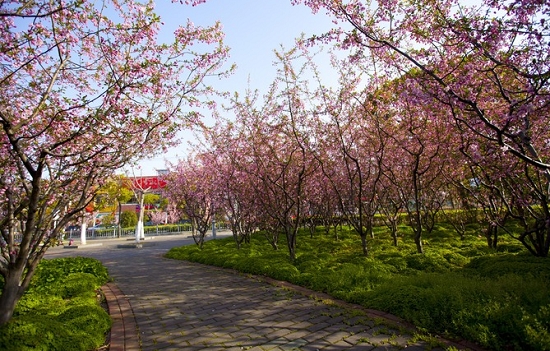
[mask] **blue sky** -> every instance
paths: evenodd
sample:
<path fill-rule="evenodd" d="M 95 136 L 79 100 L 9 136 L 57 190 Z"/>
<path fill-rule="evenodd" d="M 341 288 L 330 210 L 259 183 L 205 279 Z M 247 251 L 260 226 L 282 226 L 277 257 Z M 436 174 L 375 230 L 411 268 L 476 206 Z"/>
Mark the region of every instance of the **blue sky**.
<path fill-rule="evenodd" d="M 314 34 L 320 34 L 329 30 L 333 25 L 330 19 L 322 14 L 313 15 L 307 6 L 292 6 L 289 0 L 209 0 L 205 3 L 194 7 L 178 4 L 172 4 L 170 0 L 157 0 L 156 10 L 165 24 L 161 40 L 171 41 L 173 30 L 180 24 L 184 24 L 188 18 L 197 25 L 208 26 L 219 20 L 222 24 L 226 35 L 225 42 L 231 49 L 229 64 L 236 63 L 238 67 L 236 72 L 229 78 L 221 82 L 212 83 L 220 89 L 224 90 L 244 92 L 250 80 L 250 88 L 265 91 L 275 77 L 276 68 L 272 65 L 275 60 L 274 49 L 279 49 L 281 44 L 287 49 L 293 47 L 294 40 L 303 33 L 307 36 Z M 179 158 L 184 157 L 188 149 L 185 139 L 182 145 L 166 154 L 139 163 L 141 169 L 135 169 L 136 175 L 156 175 L 155 169 L 164 169 L 165 159 L 174 163 Z M 189 133 L 185 133 L 184 138 L 190 139 L 194 137 Z"/>
<path fill-rule="evenodd" d="M 158 0 L 157 5 L 157 12 L 166 25 L 165 33 L 170 34 L 177 25 L 185 22 L 188 17 L 196 24 L 204 26 L 212 25 L 218 19 L 223 25 L 226 35 L 225 42 L 231 49 L 231 55 L 230 62 L 235 62 L 238 66 L 238 70 L 235 75 L 225 82 L 224 87 L 246 87 L 247 79 L 249 74 L 253 87 L 265 88 L 272 80 L 275 70 L 272 66 L 274 59 L 273 50 L 279 48 L 281 43 L 288 48 L 292 47 L 295 40 L 303 31 L 306 35 L 319 34 L 331 28 L 332 24 L 329 18 L 320 14 L 314 16 L 306 6 L 292 6 L 289 0 L 209 0 L 205 3 L 194 7 L 176 4 L 172 4 L 169 0 Z M 170 41 L 171 36 L 165 38 Z"/>

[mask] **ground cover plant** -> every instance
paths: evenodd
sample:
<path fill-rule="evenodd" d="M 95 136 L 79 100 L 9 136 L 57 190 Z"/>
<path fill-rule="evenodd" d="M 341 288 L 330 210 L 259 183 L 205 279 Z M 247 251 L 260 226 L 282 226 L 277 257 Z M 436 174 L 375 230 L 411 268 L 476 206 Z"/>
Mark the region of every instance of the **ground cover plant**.
<path fill-rule="evenodd" d="M 46 260 L 41 261 L 30 287 L 19 301 L 13 317 L 8 323 L 0 327 L 0 349 L 17 351 L 30 350 L 80 350 L 84 351 L 95 350 L 105 344 L 106 334 L 111 326 L 111 318 L 100 303 L 102 298 L 98 289 L 110 279 L 106 269 L 98 260 L 90 258 L 77 257 Z"/>
<path fill-rule="evenodd" d="M 394 246 L 389 233 L 382 227 L 374 227 L 374 238 L 369 241 L 371 251 L 368 257 L 363 256 L 359 235 L 345 226 L 338 229 L 337 239 L 333 232 L 327 234 L 320 226 L 312 237 L 307 230 L 300 231 L 295 261 L 291 261 L 286 250 L 274 250 L 261 233 L 252 236 L 250 242 L 237 251 L 233 238 L 209 241 L 200 250 L 196 245 L 175 248 L 166 253 L 168 257 L 236 269 L 242 272 L 273 277 L 327 293 L 337 298 L 394 314 L 413 323 L 422 331 L 439 334 L 451 338 L 465 338 L 491 350 L 550 350 L 550 260 L 530 255 L 517 241 L 502 236 L 498 250 L 487 247 L 486 240 L 473 225 L 462 240 L 449 225 L 438 224 L 424 239 L 425 254 L 417 254 L 412 231 L 408 226 L 400 226 L 401 239 L 398 246 Z M 279 245 L 284 248 L 284 237 Z"/>

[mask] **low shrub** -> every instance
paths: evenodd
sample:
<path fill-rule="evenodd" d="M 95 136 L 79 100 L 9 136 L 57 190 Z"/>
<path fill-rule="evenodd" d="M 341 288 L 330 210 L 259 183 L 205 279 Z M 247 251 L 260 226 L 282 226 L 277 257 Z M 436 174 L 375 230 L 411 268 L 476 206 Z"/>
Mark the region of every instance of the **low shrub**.
<path fill-rule="evenodd" d="M 18 303 L 12 319 L 5 325 L 0 328 L 0 350 L 76 350 L 87 351 L 99 348 L 105 341 L 105 336 L 111 325 L 110 315 L 101 307 L 98 292 L 99 287 L 106 283 L 109 277 L 106 269 L 97 259 L 78 257 L 44 260 L 40 263 L 30 287 Z"/>
<path fill-rule="evenodd" d="M 105 333 L 109 330 L 111 323 L 110 317 L 99 307 L 86 306 L 78 309 L 80 323 L 77 318 L 67 319 L 54 318 L 50 315 L 43 315 L 27 314 L 23 316 L 14 317 L 11 321 L 0 329 L 0 349 L 17 351 L 30 350 L 78 350 L 87 351 L 97 349 L 105 342 Z"/>
<path fill-rule="evenodd" d="M 39 289 L 47 287 L 49 283 L 58 281 L 73 273 L 88 273 L 98 278 L 101 285 L 108 281 L 109 277 L 107 269 L 97 259 L 82 257 L 72 257 L 70 258 L 46 259 L 41 261 L 34 276 L 30 289 Z"/>
<path fill-rule="evenodd" d="M 425 272 L 448 272 L 451 267 L 450 263 L 443 257 L 437 253 L 428 250 L 428 252 L 421 254 L 416 253 L 406 256 L 405 259 L 407 263 L 408 268 L 418 271 Z"/>
<path fill-rule="evenodd" d="M 459 272 L 441 274 L 441 273 L 424 274 L 413 277 L 398 277 L 393 281 L 384 283 L 367 294 L 366 303 L 369 307 L 382 310 L 400 316 L 424 329 L 453 336 L 460 336 L 476 342 L 485 347 L 497 350 L 506 349 L 522 350 L 527 349 L 546 350 L 535 346 L 541 341 L 550 337 L 549 327 L 550 321 L 541 306 L 548 306 L 550 299 L 547 293 L 548 284 L 513 274 L 494 279 L 478 277 L 466 276 Z M 538 338 L 532 339 L 528 333 L 536 334 Z"/>
<path fill-rule="evenodd" d="M 133 227 L 137 224 L 138 220 L 138 219 L 137 215 L 135 211 L 124 211 L 121 213 L 120 224 L 123 227 Z"/>
<path fill-rule="evenodd" d="M 547 258 L 536 257 L 526 253 L 520 253 L 516 254 L 510 253 L 505 253 L 501 254 L 495 254 L 482 256 L 473 258 L 465 267 L 471 274 L 487 277 L 498 277 L 512 273 L 520 275 L 527 275 L 536 278 L 550 280 L 550 265 Z"/>

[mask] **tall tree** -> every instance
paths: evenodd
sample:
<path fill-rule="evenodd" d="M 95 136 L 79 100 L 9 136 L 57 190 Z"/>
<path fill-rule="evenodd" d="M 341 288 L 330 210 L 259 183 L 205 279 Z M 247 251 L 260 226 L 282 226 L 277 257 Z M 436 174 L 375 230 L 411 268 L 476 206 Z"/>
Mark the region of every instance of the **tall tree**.
<path fill-rule="evenodd" d="M 199 154 L 179 162 L 170 173 L 166 177 L 167 184 L 163 191 L 165 196 L 171 203 L 175 204 L 180 213 L 184 215 L 192 222 L 193 228 L 192 234 L 195 242 L 201 249 L 205 241 L 206 234 L 215 218 L 215 213 L 220 211 L 217 205 L 218 193 L 213 181 L 213 176 L 208 164 L 205 155 Z"/>
<path fill-rule="evenodd" d="M 324 175 L 332 186 L 334 194 L 339 205 L 339 211 L 359 235 L 363 254 L 368 255 L 367 237 L 373 238 L 374 215 L 378 210 L 378 189 L 381 177 L 381 164 L 384 156 L 385 141 L 377 131 L 379 120 L 384 112 L 377 108 L 372 92 L 376 86 L 368 79 L 365 83 L 364 72 L 357 70 L 352 60 L 338 60 L 332 65 L 339 73 L 339 86 L 335 89 L 327 89 L 320 83 L 318 94 L 322 103 L 319 108 L 320 122 L 318 139 L 321 146 L 317 148 L 316 156 Z"/>
<path fill-rule="evenodd" d="M 309 112 L 306 102 L 309 97 L 308 85 L 304 80 L 307 73 L 308 61 L 302 62 L 303 56 L 296 48 L 286 51 L 282 47 L 281 51 L 276 51 L 278 70 L 278 74 L 266 99 L 266 109 L 269 113 L 262 125 L 271 133 L 264 135 L 257 133 L 255 137 L 255 154 L 260 166 L 257 170 L 256 176 L 266 200 L 264 209 L 285 235 L 290 260 L 294 261 L 296 257 L 296 251 L 298 230 L 306 214 L 306 195 L 307 184 L 315 170 L 317 165 L 310 153 L 311 134 L 308 118 Z"/>
<path fill-rule="evenodd" d="M 215 127 L 206 129 L 205 134 L 211 150 L 205 153 L 206 161 L 216 173 L 212 183 L 218 194 L 218 205 L 224 213 L 229 223 L 236 246 L 239 250 L 243 242 L 248 244 L 252 234 L 258 226 L 257 219 L 257 202 L 254 189 L 254 182 L 248 175 L 246 171 L 248 165 L 242 159 L 246 154 L 247 147 L 245 138 L 241 138 L 241 131 L 235 129 L 233 124 L 220 121 Z"/>
<path fill-rule="evenodd" d="M 433 228 L 436 213 L 441 209 L 445 200 L 442 190 L 443 178 L 442 174 L 446 164 L 445 160 L 448 155 L 447 148 L 449 136 L 444 119 L 432 117 L 438 114 L 429 103 L 429 98 L 415 93 L 414 87 L 409 85 L 409 81 L 396 80 L 391 83 L 400 93 L 395 94 L 391 109 L 393 112 L 394 128 L 387 132 L 400 150 L 395 152 L 401 156 L 399 161 L 394 158 L 390 168 L 396 166 L 401 170 L 405 171 L 404 178 L 405 182 L 401 182 L 402 196 L 404 208 L 408 214 L 414 234 L 414 239 L 418 253 L 423 253 L 422 237 L 424 232 L 430 232 Z M 403 179 L 403 174 L 398 177 Z"/>
<path fill-rule="evenodd" d="M 173 144 L 175 134 L 199 115 L 195 113 L 183 113 L 186 106 L 197 104 L 211 89 L 203 83 L 208 75 L 219 73 L 229 50 L 223 45 L 220 24 L 207 28 L 198 27 L 189 22 L 175 31 L 173 43 L 158 43 L 161 20 L 155 13 L 152 1 L 141 3 L 133 0 L 75 1 L 28 1 L 8 0 L 0 3 L 0 179 L 0 230 L 4 244 L 0 248 L 0 270 L 3 280 L 0 302 L 0 326 L 10 320 L 16 304 L 29 284 L 38 263 L 64 226 L 94 198 L 94 189 L 117 169 L 141 157 L 159 152 Z M 194 51 L 195 46 L 206 51 Z"/>

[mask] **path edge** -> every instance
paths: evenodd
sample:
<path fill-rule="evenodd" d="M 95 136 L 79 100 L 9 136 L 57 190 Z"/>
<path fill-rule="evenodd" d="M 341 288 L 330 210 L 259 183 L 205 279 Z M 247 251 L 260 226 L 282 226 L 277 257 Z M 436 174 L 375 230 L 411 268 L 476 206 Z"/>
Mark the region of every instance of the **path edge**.
<path fill-rule="evenodd" d="M 109 351 L 141 351 L 141 342 L 138 327 L 129 300 L 113 282 L 110 282 L 101 287 L 107 303 L 108 308 L 112 321 Z"/>

